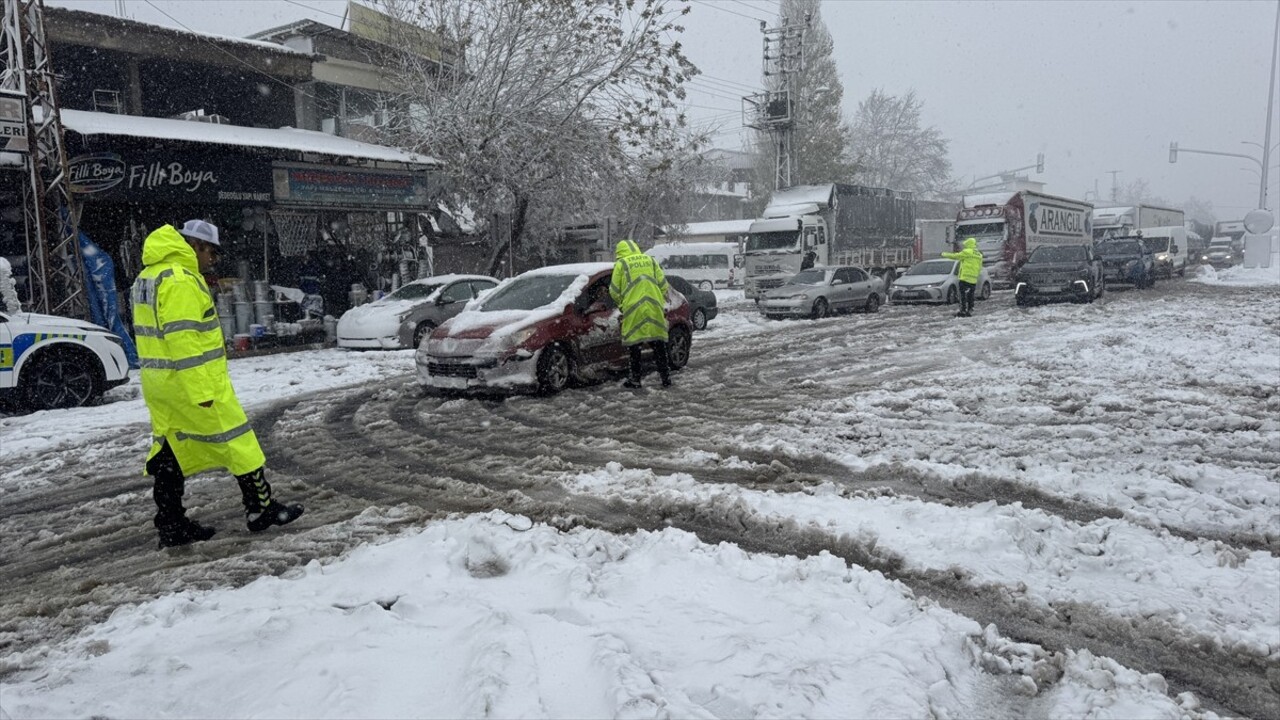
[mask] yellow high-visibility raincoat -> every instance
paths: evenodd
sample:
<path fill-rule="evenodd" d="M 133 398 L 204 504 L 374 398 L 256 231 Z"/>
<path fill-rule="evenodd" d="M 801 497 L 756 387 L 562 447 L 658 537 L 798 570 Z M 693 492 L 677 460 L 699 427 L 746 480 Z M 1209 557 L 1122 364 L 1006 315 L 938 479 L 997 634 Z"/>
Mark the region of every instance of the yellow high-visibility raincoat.
<path fill-rule="evenodd" d="M 669 338 L 665 308 L 668 285 L 663 272 L 657 261 L 643 253 L 633 240 L 621 240 L 616 247 L 616 260 L 612 274 L 609 293 L 622 312 L 621 331 L 623 345 L 628 346 L 657 340 L 665 341 Z"/>
<path fill-rule="evenodd" d="M 983 254 L 976 249 L 976 239 L 971 237 L 964 240 L 963 249 L 958 252 L 941 252 L 942 257 L 959 261 L 958 280 L 976 285 L 980 277 L 983 260 Z"/>
<path fill-rule="evenodd" d="M 166 439 L 185 476 L 211 469 L 226 468 L 235 476 L 252 472 L 266 464 L 264 455 L 232 387 L 228 373 L 223 335 L 212 294 L 199 271 L 196 253 L 174 227 L 165 224 L 145 238 L 142 257 L 144 266 L 131 292 L 143 397 L 152 418 L 153 441 L 147 460 L 159 453 Z"/>

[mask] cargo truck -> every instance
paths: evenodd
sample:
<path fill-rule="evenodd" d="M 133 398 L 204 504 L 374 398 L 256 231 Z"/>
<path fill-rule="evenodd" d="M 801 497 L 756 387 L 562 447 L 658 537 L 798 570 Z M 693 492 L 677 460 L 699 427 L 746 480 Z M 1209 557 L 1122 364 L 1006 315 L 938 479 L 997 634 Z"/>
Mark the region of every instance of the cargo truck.
<path fill-rule="evenodd" d="M 1055 245 L 1092 245 L 1091 215 L 1092 205 L 1088 203 L 1026 190 L 1014 192 L 990 193 L 965 196 L 958 212 L 954 237 L 959 240 L 973 237 L 984 256 L 984 264 L 995 288 L 1012 288 L 1014 274 L 1036 247 Z"/>
<path fill-rule="evenodd" d="M 780 287 L 799 271 L 817 265 L 856 265 L 876 274 L 883 275 L 911 264 L 915 258 L 915 202 L 912 193 L 834 183 L 830 184 L 796 186 L 775 191 L 761 218 L 752 221 L 747 237 L 744 254 L 745 296 L 758 302 L 769 289 Z"/>
<path fill-rule="evenodd" d="M 1143 204 L 1095 208 L 1092 212 L 1092 224 L 1094 240 L 1099 242 L 1116 237 L 1129 237 L 1147 234 L 1140 231 L 1158 228 L 1184 227 L 1185 221 L 1183 210 Z"/>

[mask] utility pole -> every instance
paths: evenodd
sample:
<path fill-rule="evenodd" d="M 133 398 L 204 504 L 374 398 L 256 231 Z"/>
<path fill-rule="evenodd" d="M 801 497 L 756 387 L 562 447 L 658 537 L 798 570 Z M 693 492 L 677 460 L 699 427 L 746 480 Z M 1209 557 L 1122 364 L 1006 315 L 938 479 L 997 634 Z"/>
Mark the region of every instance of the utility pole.
<path fill-rule="evenodd" d="M 1109 171 L 1104 171 L 1112 175 L 1111 202 L 1118 202 L 1118 187 L 1117 178 L 1118 174 L 1122 172 L 1121 170 L 1111 170 Z"/>
<path fill-rule="evenodd" d="M 781 26 L 771 29 L 762 21 L 764 74 L 766 87 L 773 81 L 777 89 L 743 98 L 744 125 L 770 133 L 773 137 L 775 154 L 775 189 L 791 186 L 794 172 L 793 139 L 799 99 L 795 89 L 795 76 L 804 69 L 804 41 L 810 18 L 806 16 L 803 25 L 792 25 L 784 16 Z"/>
<path fill-rule="evenodd" d="M 10 145 L 7 149 L 23 152 L 26 178 L 23 187 L 23 202 L 31 309 L 44 313 L 87 319 L 88 309 L 84 281 L 84 269 L 78 241 L 78 205 L 73 201 L 49 45 L 44 31 L 43 0 L 4 0 L 3 24 L 0 28 L 3 68 L 0 72 L 0 89 L 7 103 L 22 114 L 13 125 L 21 125 L 25 136 L 20 148 Z M 0 122 L 15 121 L 7 112 Z"/>

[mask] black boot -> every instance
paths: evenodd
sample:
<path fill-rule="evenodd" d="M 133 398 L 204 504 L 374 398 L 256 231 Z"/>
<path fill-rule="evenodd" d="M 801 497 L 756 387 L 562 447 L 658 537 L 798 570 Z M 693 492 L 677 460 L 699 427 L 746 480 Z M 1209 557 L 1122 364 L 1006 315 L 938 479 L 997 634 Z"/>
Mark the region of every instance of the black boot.
<path fill-rule="evenodd" d="M 250 473 L 235 476 L 242 492 L 242 498 L 245 509 L 248 529 L 252 532 L 260 532 L 274 525 L 285 525 L 295 520 L 303 514 L 305 508 L 300 504 L 284 504 L 273 500 L 270 486 L 265 479 L 264 470 L 260 468 Z"/>
<path fill-rule="evenodd" d="M 159 515 L 157 515 L 156 526 L 159 537 L 159 548 L 180 546 L 211 539 L 216 532 L 215 528 L 203 525 L 184 517 L 174 522 L 162 522 Z"/>
<path fill-rule="evenodd" d="M 211 539 L 216 532 L 214 528 L 202 525 L 187 518 L 182 500 L 185 489 L 185 476 L 167 443 L 146 465 L 146 470 L 154 479 L 153 496 L 157 509 L 153 522 L 158 532 L 160 548 L 179 546 Z"/>

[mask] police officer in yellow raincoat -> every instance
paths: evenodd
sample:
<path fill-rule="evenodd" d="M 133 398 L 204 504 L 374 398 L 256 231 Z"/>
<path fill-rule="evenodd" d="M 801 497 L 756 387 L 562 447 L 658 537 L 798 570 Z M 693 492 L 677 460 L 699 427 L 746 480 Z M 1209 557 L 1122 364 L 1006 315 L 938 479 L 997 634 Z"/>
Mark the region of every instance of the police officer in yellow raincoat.
<path fill-rule="evenodd" d="M 956 313 L 957 317 L 971 317 L 974 306 L 976 285 L 980 279 L 983 263 L 983 255 L 976 247 L 977 243 L 976 238 L 971 237 L 964 240 L 963 249 L 958 252 L 942 252 L 942 257 L 959 261 L 957 280 L 960 290 L 960 310 Z"/>
<path fill-rule="evenodd" d="M 135 334 L 141 363 L 142 394 L 152 418 L 152 443 L 144 471 L 154 479 L 154 499 L 158 509 L 154 519 L 162 548 L 211 539 L 216 530 L 188 519 L 182 502 L 186 476 L 221 467 L 234 474 L 240 487 L 249 530 L 255 532 L 294 521 L 304 512 L 302 506 L 276 502 L 264 475 L 265 457 L 232 387 L 228 373 L 224 338 L 212 295 L 201 273 L 211 271 L 220 251 L 218 228 L 204 220 L 189 220 L 180 231 L 167 224 L 151 233 L 143 243 L 143 268 L 131 291 Z"/>
<path fill-rule="evenodd" d="M 657 261 L 643 253 L 633 240 L 621 240 L 616 247 L 616 259 L 609 288 L 610 295 L 621 310 L 621 332 L 623 344 L 628 347 L 630 355 L 630 374 L 624 386 L 630 388 L 641 388 L 641 361 L 642 349 L 646 344 L 651 346 L 663 387 L 671 386 L 667 344 L 668 330 L 665 308 L 668 285 L 663 272 Z"/>

